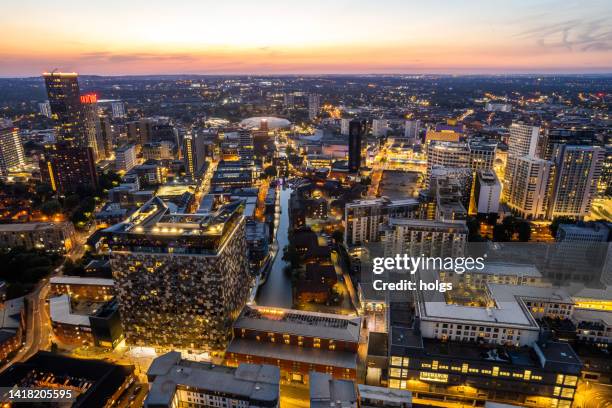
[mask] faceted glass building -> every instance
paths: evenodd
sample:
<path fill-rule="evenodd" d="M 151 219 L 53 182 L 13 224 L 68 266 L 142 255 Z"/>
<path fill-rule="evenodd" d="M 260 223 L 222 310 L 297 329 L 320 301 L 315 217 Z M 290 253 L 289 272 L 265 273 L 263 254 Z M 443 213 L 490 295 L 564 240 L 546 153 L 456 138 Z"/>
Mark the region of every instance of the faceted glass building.
<path fill-rule="evenodd" d="M 231 337 L 231 327 L 246 302 L 251 281 L 248 266 L 244 218 L 242 214 L 242 202 L 233 203 L 223 207 L 213 215 L 183 214 L 173 214 L 159 197 L 154 197 L 127 220 L 106 230 L 111 251 L 111 262 L 126 340 L 129 345 L 147 346 L 165 349 L 187 349 L 213 353 L 223 351 Z"/>

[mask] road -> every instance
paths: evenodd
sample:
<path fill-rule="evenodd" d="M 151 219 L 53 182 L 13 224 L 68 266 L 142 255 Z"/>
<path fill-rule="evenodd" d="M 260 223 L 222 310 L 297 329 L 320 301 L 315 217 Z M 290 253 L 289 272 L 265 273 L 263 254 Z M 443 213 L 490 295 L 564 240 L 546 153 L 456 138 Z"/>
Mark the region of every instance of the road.
<path fill-rule="evenodd" d="M 48 348 L 50 344 L 49 340 L 51 328 L 45 300 L 48 294 L 49 288 L 49 284 L 48 279 L 44 278 L 39 284 L 35 290 L 26 296 L 27 302 L 26 318 L 25 339 L 24 345 L 15 355 L 12 359 L 0 368 L 0 373 L 7 369 L 11 365 L 18 362 L 27 360 L 40 350 L 44 350 Z M 56 271 L 61 268 L 60 266 Z"/>

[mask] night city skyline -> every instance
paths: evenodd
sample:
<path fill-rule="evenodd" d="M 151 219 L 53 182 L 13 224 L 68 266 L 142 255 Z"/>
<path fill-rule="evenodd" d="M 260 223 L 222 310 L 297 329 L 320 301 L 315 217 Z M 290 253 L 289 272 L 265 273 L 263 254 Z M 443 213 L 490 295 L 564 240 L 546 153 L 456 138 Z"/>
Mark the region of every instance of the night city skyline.
<path fill-rule="evenodd" d="M 149 0 L 91 2 L 6 0 L 0 14 L 0 407 L 152 408 L 612 408 L 612 3 L 608 0 L 447 0 L 177 1 Z"/>

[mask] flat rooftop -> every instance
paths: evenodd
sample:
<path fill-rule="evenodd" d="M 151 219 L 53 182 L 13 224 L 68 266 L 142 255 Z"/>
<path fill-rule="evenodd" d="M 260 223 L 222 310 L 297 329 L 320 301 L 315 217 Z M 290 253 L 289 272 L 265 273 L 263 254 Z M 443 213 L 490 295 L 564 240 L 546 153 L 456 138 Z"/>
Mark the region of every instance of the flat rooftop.
<path fill-rule="evenodd" d="M 114 286 L 114 279 L 107 279 L 90 277 L 70 276 L 55 276 L 50 278 L 50 284 L 77 285 L 105 286 Z"/>
<path fill-rule="evenodd" d="M 171 212 L 168 205 L 158 196 L 152 198 L 124 221 L 108 228 L 104 232 L 122 234 L 134 234 L 146 236 L 166 236 L 177 237 L 202 236 L 221 237 L 224 232 L 225 223 L 233 217 L 241 203 L 231 203 L 211 214 L 204 214 L 192 213 L 184 214 Z"/>
<path fill-rule="evenodd" d="M 251 355 L 276 360 L 295 361 L 306 364 L 314 364 L 337 367 L 348 369 L 357 369 L 357 354 L 349 352 L 316 348 L 298 347 L 300 346 L 275 343 L 261 342 L 254 340 L 235 338 L 227 348 L 227 352 L 235 353 L 245 355 Z"/>
<path fill-rule="evenodd" d="M 4 224 L 0 224 L 0 233 L 5 232 L 29 232 L 50 229 L 61 227 L 66 223 L 35 222 L 33 223 L 20 223 Z"/>
<path fill-rule="evenodd" d="M 271 332 L 294 335 L 355 342 L 359 342 L 360 337 L 361 317 L 302 311 L 291 309 L 274 308 L 255 306 L 246 306 L 234 324 L 235 329 L 250 329 L 265 332 Z"/>
<path fill-rule="evenodd" d="M 270 365 L 250 364 L 242 364 L 237 368 L 220 366 L 209 363 L 182 360 L 179 352 L 171 352 L 155 359 L 147 372 L 148 377 L 154 377 L 145 404 L 148 405 L 156 405 L 171 406 L 178 384 L 184 386 L 213 393 L 230 394 L 244 398 L 248 398 L 250 401 L 269 402 L 277 401 L 279 397 L 280 372 L 278 368 Z"/>
<path fill-rule="evenodd" d="M 538 287 L 522 285 L 491 284 L 487 285 L 489 298 L 495 303 L 495 307 L 475 307 L 446 303 L 443 293 L 435 291 L 429 292 L 425 295 L 421 292 L 417 292 L 417 307 L 418 313 L 422 320 L 432 320 L 447 321 L 452 320 L 458 323 L 467 323 L 472 324 L 476 322 L 486 323 L 490 325 L 513 326 L 526 329 L 537 330 L 539 326 L 524 304 L 524 300 L 535 300 L 548 302 L 572 304 L 572 300 L 568 293 L 561 288 L 549 287 Z M 430 271 L 421 271 L 421 277 L 426 281 L 433 282 L 437 277 L 437 273 Z"/>

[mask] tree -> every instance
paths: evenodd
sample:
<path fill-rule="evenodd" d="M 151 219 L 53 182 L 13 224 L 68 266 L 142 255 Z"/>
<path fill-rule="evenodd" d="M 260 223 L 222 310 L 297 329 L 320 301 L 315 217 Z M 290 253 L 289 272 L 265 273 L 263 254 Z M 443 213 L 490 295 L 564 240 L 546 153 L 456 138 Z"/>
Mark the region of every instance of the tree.
<path fill-rule="evenodd" d="M 508 235 L 508 230 L 505 226 L 501 224 L 498 224 L 494 226 L 493 231 L 493 240 L 496 242 L 505 242 L 510 241 L 511 236 L 510 238 Z"/>
<path fill-rule="evenodd" d="M 523 220 L 516 223 L 515 229 L 518 234 L 519 240 L 522 242 L 528 242 L 531 236 L 531 226 L 529 222 Z"/>
<path fill-rule="evenodd" d="M 60 203 L 56 200 L 49 200 L 42 204 L 42 205 L 40 209 L 43 214 L 47 216 L 52 216 L 57 213 L 61 212 L 62 208 Z"/>

